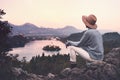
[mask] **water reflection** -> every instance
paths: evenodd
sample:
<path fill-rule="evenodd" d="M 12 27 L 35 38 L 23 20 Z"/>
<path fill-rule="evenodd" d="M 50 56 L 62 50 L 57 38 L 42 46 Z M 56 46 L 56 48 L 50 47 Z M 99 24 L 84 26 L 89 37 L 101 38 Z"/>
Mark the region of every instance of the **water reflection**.
<path fill-rule="evenodd" d="M 46 56 L 56 54 L 58 53 L 63 54 L 67 54 L 67 51 L 64 43 L 61 42 L 56 40 L 36 40 L 38 41 L 33 41 L 26 44 L 25 47 L 13 48 L 13 50 L 8 53 L 12 54 L 16 55 L 14 54 L 19 54 L 19 57 L 20 61 L 23 57 L 27 57 L 25 58 L 29 61 L 33 56 L 40 55 L 41 56 L 43 52 L 45 55 Z M 47 45 L 55 45 L 60 47 L 61 49 L 59 52 L 55 51 L 54 52 L 48 51 L 44 51 L 42 48 Z"/>

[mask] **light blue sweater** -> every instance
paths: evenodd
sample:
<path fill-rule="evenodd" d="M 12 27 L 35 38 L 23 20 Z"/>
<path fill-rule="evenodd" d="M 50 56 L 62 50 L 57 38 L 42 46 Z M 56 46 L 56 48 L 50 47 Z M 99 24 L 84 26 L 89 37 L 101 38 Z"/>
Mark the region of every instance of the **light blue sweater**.
<path fill-rule="evenodd" d="M 99 32 L 98 30 L 94 29 L 89 29 L 86 31 L 85 32 L 80 40 L 81 41 L 76 42 L 72 41 L 70 41 L 71 45 L 72 45 L 83 48 L 85 50 L 89 53 L 90 57 L 96 60 L 103 60 L 104 54 L 103 55 L 104 51 L 103 46 L 103 41 L 102 36 Z"/>

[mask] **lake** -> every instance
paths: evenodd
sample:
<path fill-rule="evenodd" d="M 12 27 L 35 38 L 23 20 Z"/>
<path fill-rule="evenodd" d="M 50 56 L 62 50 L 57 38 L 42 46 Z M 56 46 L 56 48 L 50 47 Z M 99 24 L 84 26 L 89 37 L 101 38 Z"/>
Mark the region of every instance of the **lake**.
<path fill-rule="evenodd" d="M 37 41 L 32 41 L 28 43 L 23 47 L 15 48 L 13 48 L 11 52 L 10 50 L 9 53 L 15 55 L 15 54 L 19 54 L 18 60 L 19 59 L 20 60 L 24 57 L 26 57 L 26 60 L 29 61 L 33 56 L 40 55 L 41 56 L 43 52 L 45 55 L 46 56 L 56 54 L 58 53 L 63 54 L 67 54 L 68 53 L 66 48 L 65 44 L 60 41 L 56 40 L 35 40 Z M 58 52 L 56 51 L 51 51 L 53 52 L 49 51 L 44 51 L 42 48 L 47 45 L 53 45 L 58 46 L 62 49 Z"/>

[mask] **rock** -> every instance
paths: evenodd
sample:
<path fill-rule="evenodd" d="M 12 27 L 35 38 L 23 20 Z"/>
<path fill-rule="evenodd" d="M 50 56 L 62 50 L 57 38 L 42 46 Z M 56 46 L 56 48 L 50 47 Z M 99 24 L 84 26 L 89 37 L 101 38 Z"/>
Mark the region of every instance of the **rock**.
<path fill-rule="evenodd" d="M 120 48 L 114 48 L 108 53 L 110 54 L 106 54 L 105 59 L 104 61 L 108 63 L 112 64 L 118 67 L 119 69 L 120 67 Z"/>
<path fill-rule="evenodd" d="M 65 77 L 58 77 L 61 78 L 56 80 L 120 80 L 120 48 L 114 48 L 111 52 L 105 55 L 105 57 L 104 61 L 96 64 L 91 64 L 90 66 L 86 66 L 82 68 L 75 68 L 71 69 L 67 68 L 62 71 L 61 70 L 61 75 Z"/>
<path fill-rule="evenodd" d="M 28 73 L 28 72 L 23 70 L 20 68 L 14 68 L 16 67 L 12 68 L 12 70 L 11 70 L 13 75 L 17 78 L 14 79 L 19 80 L 44 80 L 44 77 L 42 75 L 38 75 L 30 73 Z"/>
<path fill-rule="evenodd" d="M 65 69 L 61 71 L 60 75 L 61 79 L 62 77 L 66 77 L 69 76 L 70 72 L 71 74 L 71 69 L 69 68 L 65 68 Z"/>
<path fill-rule="evenodd" d="M 64 78 L 64 79 L 62 78 L 64 80 L 65 79 L 68 78 L 66 79 L 71 80 L 119 80 L 119 77 L 118 72 L 116 66 L 106 63 L 104 64 L 100 64 L 96 65 L 96 63 L 94 66 L 94 64 L 91 66 L 83 68 L 74 68 L 70 70 L 72 71 L 66 70 L 62 70 L 66 72 L 62 72 L 63 74 L 61 75 L 65 75 Z"/>
<path fill-rule="evenodd" d="M 21 68 L 14 68 L 16 67 L 12 68 L 13 75 L 18 76 L 22 74 L 22 73 L 27 74 L 27 72 L 22 70 Z"/>
<path fill-rule="evenodd" d="M 94 64 L 89 67 L 84 68 L 87 69 L 82 73 L 84 73 L 83 76 L 85 77 L 81 77 L 86 79 L 84 80 L 90 80 L 88 79 L 95 80 L 99 80 L 97 79 L 102 80 L 118 80 L 117 77 L 118 79 L 118 75 L 116 66 L 115 66 L 111 64 L 106 63 L 102 63 L 100 64 L 96 64 L 98 65 Z"/>
<path fill-rule="evenodd" d="M 48 79 L 52 79 L 56 76 L 54 74 L 50 73 L 47 75 Z"/>

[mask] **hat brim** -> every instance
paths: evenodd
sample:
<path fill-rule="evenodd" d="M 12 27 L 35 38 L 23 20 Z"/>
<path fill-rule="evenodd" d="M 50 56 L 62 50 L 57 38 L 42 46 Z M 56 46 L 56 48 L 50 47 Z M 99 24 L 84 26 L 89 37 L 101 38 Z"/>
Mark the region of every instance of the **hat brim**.
<path fill-rule="evenodd" d="M 97 25 L 95 23 L 94 25 L 88 24 L 90 23 L 86 20 L 87 16 L 82 16 L 82 20 L 86 26 L 90 28 L 95 29 L 97 28 Z"/>

